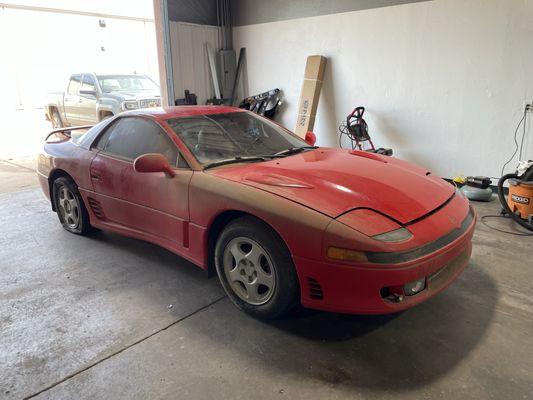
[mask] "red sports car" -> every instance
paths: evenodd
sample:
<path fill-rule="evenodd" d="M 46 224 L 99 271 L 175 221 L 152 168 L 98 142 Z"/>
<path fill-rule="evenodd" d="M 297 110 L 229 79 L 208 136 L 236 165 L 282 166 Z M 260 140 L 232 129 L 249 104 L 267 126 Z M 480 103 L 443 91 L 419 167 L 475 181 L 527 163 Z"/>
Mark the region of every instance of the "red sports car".
<path fill-rule="evenodd" d="M 54 131 L 48 138 L 38 161 L 38 174 L 42 188 L 65 229 L 76 234 L 85 234 L 96 228 L 115 232 L 155 243 L 189 260 L 203 269 L 216 271 L 229 298 L 244 311 L 261 318 L 279 318 L 298 304 L 309 308 L 348 313 L 388 313 L 403 310 L 421 302 L 441 291 L 456 279 L 468 263 L 476 217 L 467 200 L 453 186 L 424 169 L 398 159 L 367 152 L 315 147 L 312 133 L 304 140 L 270 121 L 247 111 L 228 107 L 188 106 L 131 111 L 104 121 L 77 136 L 73 127 Z"/>

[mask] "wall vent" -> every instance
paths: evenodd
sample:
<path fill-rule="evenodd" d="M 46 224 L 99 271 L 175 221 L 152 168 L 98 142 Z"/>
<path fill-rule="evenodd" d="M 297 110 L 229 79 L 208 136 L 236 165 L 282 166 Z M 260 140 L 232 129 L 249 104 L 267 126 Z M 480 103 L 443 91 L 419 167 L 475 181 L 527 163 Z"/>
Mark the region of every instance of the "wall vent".
<path fill-rule="evenodd" d="M 308 278 L 309 292 L 310 299 L 321 300 L 324 298 L 323 292 L 321 287 L 317 280 L 313 278 Z"/>

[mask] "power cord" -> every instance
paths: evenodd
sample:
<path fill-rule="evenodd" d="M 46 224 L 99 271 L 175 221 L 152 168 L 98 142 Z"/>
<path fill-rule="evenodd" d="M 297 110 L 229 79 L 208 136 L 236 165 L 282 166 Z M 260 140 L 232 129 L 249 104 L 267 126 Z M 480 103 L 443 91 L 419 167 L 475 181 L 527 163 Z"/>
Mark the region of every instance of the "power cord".
<path fill-rule="evenodd" d="M 517 138 L 517 133 L 523 121 L 524 123 L 524 131 L 522 137 L 522 145 L 524 139 L 526 130 L 525 129 L 525 125 L 526 127 L 525 121 L 528 109 L 527 106 L 524 110 L 524 113 L 517 126 L 515 130 L 514 135 L 515 149 L 512 155 L 509 159 L 502 167 L 501 172 L 501 176 L 505 175 L 504 174 L 505 167 L 513 160 L 519 149 L 519 144 Z M 520 146 L 520 157 L 522 153 L 522 148 Z"/>
<path fill-rule="evenodd" d="M 351 146 L 352 150 L 355 150 L 357 146 L 356 141 L 357 140 L 353 134 L 351 133 L 349 129 L 346 121 L 343 121 L 339 126 L 338 128 L 340 133 L 339 136 L 338 143 L 339 141 L 339 148 L 343 148 L 342 140 L 343 136 L 344 135 L 348 137 L 351 143 Z M 365 145 L 363 141 L 362 146 L 364 150 L 365 146 Z M 366 127 L 367 126 L 365 121 L 364 123 Z"/>
<path fill-rule="evenodd" d="M 522 160 L 522 155 L 523 151 L 524 141 L 526 133 L 527 122 L 528 122 L 527 116 L 527 112 L 531 110 L 531 109 L 530 105 L 526 105 L 525 109 L 524 110 L 524 120 L 522 137 L 520 147 L 519 160 Z"/>
<path fill-rule="evenodd" d="M 506 219 L 510 218 L 510 217 L 503 215 L 486 215 L 481 217 L 481 222 L 487 227 L 491 229 L 499 232 L 513 235 L 518 236 L 533 236 L 533 233 L 521 232 L 515 232 L 509 231 L 491 226 L 487 223 L 486 219 L 491 218 L 502 218 Z"/>

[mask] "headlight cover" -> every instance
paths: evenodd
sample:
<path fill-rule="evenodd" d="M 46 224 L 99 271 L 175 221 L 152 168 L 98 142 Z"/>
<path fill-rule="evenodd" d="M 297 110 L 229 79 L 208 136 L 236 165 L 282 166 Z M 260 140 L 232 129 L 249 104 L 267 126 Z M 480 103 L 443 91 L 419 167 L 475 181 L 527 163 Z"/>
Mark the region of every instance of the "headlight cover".
<path fill-rule="evenodd" d="M 390 243 L 401 242 L 409 239 L 413 236 L 410 231 L 403 227 L 401 228 L 380 234 L 371 237 L 380 241 Z"/>
<path fill-rule="evenodd" d="M 129 100 L 131 101 L 126 101 L 122 102 L 122 108 L 124 111 L 129 110 L 137 109 L 138 107 L 138 103 L 137 101 L 133 101 Z"/>
<path fill-rule="evenodd" d="M 340 222 L 360 232 L 373 239 L 388 243 L 400 242 L 409 239 L 413 236 L 408 230 L 392 219 L 382 214 L 370 209 L 356 209 L 345 214 L 336 219 Z"/>
<path fill-rule="evenodd" d="M 334 220 L 327 227 L 324 238 L 325 255 L 327 259 L 336 260 L 352 263 L 375 263 L 374 254 L 390 254 L 390 245 L 402 242 L 406 242 L 413 238 L 413 234 L 409 230 L 398 223 L 382 214 L 369 209 L 358 209 L 349 212 Z"/>

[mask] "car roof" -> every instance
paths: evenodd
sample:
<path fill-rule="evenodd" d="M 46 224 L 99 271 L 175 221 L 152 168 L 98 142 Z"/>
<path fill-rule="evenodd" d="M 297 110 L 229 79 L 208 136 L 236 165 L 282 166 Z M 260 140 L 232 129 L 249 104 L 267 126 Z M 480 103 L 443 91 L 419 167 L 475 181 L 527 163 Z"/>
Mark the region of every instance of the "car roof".
<path fill-rule="evenodd" d="M 244 112 L 245 110 L 236 107 L 224 106 L 170 106 L 168 107 L 158 107 L 133 110 L 122 113 L 122 115 L 149 115 L 156 119 L 161 120 L 199 115 L 207 115 L 240 112 Z"/>

